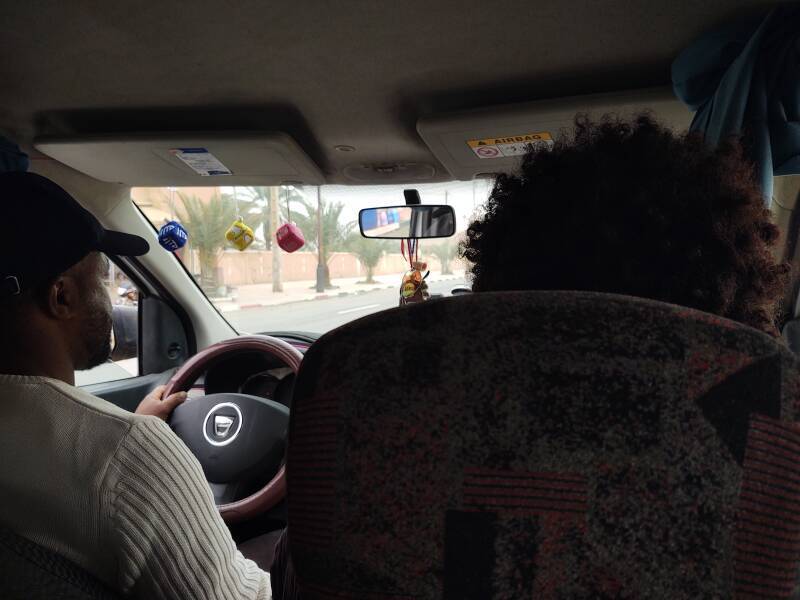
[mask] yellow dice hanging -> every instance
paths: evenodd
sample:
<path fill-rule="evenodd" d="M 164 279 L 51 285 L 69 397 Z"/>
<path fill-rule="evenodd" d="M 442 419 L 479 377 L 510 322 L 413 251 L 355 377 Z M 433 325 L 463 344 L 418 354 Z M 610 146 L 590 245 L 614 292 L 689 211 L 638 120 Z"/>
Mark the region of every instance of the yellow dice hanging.
<path fill-rule="evenodd" d="M 248 226 L 239 217 L 231 226 L 227 231 L 225 235 L 226 239 L 236 248 L 241 252 L 251 245 L 254 240 L 254 231 Z"/>

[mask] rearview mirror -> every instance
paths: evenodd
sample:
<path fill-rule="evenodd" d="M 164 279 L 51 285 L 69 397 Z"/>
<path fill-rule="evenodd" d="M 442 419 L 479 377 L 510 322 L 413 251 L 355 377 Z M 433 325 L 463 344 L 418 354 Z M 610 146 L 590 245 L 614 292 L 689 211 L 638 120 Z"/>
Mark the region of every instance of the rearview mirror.
<path fill-rule="evenodd" d="M 138 307 L 132 306 L 114 305 L 112 309 L 112 353 L 111 360 L 117 361 L 138 357 Z"/>
<path fill-rule="evenodd" d="M 447 205 L 404 205 L 363 209 L 359 213 L 359 224 L 362 236 L 369 238 L 396 239 L 413 238 L 417 239 L 451 237 L 455 232 L 455 214 L 453 208 Z"/>

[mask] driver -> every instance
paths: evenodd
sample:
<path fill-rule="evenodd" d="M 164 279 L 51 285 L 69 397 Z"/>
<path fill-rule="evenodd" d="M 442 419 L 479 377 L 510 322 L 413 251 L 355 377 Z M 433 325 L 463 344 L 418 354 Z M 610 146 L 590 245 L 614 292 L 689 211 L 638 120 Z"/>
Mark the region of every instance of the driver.
<path fill-rule="evenodd" d="M 271 599 L 270 576 L 240 554 L 221 519 L 199 463 L 163 421 L 187 395 L 182 392 L 163 399 L 163 387 L 155 389 L 133 414 L 74 387 L 74 372 L 102 364 L 110 356 L 111 302 L 103 281 L 109 266 L 101 252 L 119 256 L 138 256 L 148 252 L 148 242 L 136 236 L 106 230 L 66 192 L 48 179 L 31 173 L 0 173 L 0 218 L 6 225 L 0 240 L 0 424 L 0 491 L 0 525 L 71 560 L 114 590 L 133 598 Z"/>

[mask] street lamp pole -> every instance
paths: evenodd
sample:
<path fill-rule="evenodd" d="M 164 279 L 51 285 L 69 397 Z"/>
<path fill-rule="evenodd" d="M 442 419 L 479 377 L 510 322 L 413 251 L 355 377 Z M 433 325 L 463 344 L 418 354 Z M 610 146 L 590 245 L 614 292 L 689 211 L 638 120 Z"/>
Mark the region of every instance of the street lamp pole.
<path fill-rule="evenodd" d="M 316 292 L 320 293 L 325 291 L 325 265 L 323 261 L 324 252 L 323 245 L 322 209 L 321 196 L 321 187 L 317 185 L 317 229 L 318 263 L 316 273 Z"/>
<path fill-rule="evenodd" d="M 272 185 L 269 189 L 270 196 L 269 200 L 270 206 L 270 246 L 272 254 L 272 290 L 274 293 L 283 292 L 283 288 L 281 280 L 281 258 L 280 249 L 277 243 L 276 232 L 278 227 L 280 207 L 279 206 L 279 188 Z"/>

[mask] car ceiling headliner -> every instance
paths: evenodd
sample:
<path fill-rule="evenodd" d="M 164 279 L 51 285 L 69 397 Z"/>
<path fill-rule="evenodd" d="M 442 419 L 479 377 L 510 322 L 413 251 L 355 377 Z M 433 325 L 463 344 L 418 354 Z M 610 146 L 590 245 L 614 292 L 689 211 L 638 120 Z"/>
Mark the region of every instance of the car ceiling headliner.
<path fill-rule="evenodd" d="M 283 130 L 292 135 L 325 172 L 328 182 L 345 182 L 340 169 L 354 162 L 427 162 L 442 170 L 414 128 L 419 117 L 506 103 L 668 85 L 671 59 L 698 34 L 731 18 L 766 11 L 773 2 L 720 0 L 647 2 L 627 0 L 425 1 L 309 1 L 281 2 L 216 0 L 137 2 L 4 0 L 0 9 L 0 125 L 28 144 L 36 136 L 182 130 Z M 357 152 L 339 153 L 334 145 L 353 145 Z"/>

